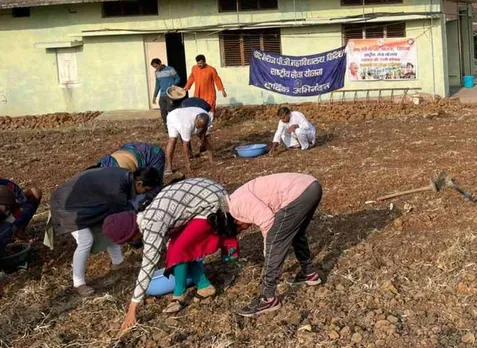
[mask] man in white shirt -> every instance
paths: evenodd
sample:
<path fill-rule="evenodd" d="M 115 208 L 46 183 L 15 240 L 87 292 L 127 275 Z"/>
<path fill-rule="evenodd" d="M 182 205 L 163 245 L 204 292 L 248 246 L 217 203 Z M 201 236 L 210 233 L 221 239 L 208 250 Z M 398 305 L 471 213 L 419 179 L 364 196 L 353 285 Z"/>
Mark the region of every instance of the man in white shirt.
<path fill-rule="evenodd" d="M 273 144 L 270 153 L 272 156 L 274 151 L 280 144 L 282 140 L 287 148 L 301 148 L 302 150 L 306 150 L 315 145 L 316 137 L 316 132 L 315 128 L 306 118 L 303 114 L 297 111 L 292 111 L 286 107 L 281 107 L 278 111 L 277 115 L 280 120 L 273 139 Z"/>
<path fill-rule="evenodd" d="M 212 117 L 203 109 L 196 107 L 187 107 L 185 108 L 179 108 L 170 112 L 167 117 L 167 124 L 169 139 L 166 150 L 166 165 L 165 174 L 172 172 L 172 164 L 177 138 L 180 137 L 182 141 L 182 145 L 186 164 L 186 168 L 189 174 L 192 174 L 190 159 L 190 148 L 189 146 L 192 136 L 198 136 L 205 147 L 210 163 L 213 163 L 213 153 L 212 146 L 210 141 L 209 132 L 212 127 Z"/>

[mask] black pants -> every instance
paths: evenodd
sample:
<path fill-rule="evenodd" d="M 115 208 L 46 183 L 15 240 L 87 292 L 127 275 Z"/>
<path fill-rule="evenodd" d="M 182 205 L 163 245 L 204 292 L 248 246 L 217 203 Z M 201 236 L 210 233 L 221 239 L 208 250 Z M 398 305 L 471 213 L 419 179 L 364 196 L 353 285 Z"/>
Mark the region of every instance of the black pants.
<path fill-rule="evenodd" d="M 165 96 L 160 96 L 159 101 L 159 105 L 164 128 L 165 128 L 167 132 L 167 116 L 170 111 L 170 102 L 168 97 L 167 95 Z"/>
<path fill-rule="evenodd" d="M 282 267 L 287 254 L 290 247 L 293 246 L 296 257 L 300 263 L 302 270 L 305 274 L 309 274 L 313 273 L 310 251 L 306 234 L 306 230 L 322 198 L 322 187 L 316 180 L 296 199 L 276 214 L 273 226 L 266 235 L 265 246 L 265 257 L 263 287 L 263 293 L 268 299 L 276 295 L 277 279 L 281 272 Z"/>

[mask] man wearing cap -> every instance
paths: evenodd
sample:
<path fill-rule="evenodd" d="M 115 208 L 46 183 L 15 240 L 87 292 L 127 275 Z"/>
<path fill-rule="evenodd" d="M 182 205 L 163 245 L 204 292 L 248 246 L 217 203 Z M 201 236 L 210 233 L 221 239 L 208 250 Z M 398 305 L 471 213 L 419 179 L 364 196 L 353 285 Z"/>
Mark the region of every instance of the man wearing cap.
<path fill-rule="evenodd" d="M 210 142 L 209 130 L 212 126 L 212 117 L 203 109 L 195 107 L 189 107 L 185 108 L 180 108 L 170 112 L 167 118 L 167 124 L 169 139 L 166 150 L 166 166 L 165 173 L 172 173 L 172 165 L 175 147 L 179 136 L 183 143 L 182 145 L 187 172 L 192 175 L 190 159 L 191 152 L 189 146 L 192 136 L 197 136 L 199 137 L 207 152 L 210 163 L 213 163 L 213 157 L 212 146 Z"/>
<path fill-rule="evenodd" d="M 56 235 L 71 234 L 76 241 L 77 246 L 73 256 L 73 283 L 74 289 L 80 296 L 88 296 L 94 293 L 94 289 L 86 285 L 86 268 L 88 256 L 97 241 L 105 242 L 101 239 L 102 231 L 93 231 L 96 226 L 101 226 L 104 220 L 108 215 L 133 209 L 130 203 L 137 194 L 143 194 L 157 186 L 159 176 L 155 168 L 141 168 L 132 173 L 122 168 L 96 168 L 84 171 L 71 178 L 53 192 L 50 199 L 51 225 Z M 120 247 L 110 241 L 101 249 L 106 249 L 110 255 L 112 263 L 111 270 L 123 268 L 123 256 Z M 47 234 L 50 233 L 50 220 L 47 224 Z"/>
<path fill-rule="evenodd" d="M 0 178 L 0 256 L 4 251 L 4 249 L 7 244 L 12 242 L 14 237 L 25 239 L 29 239 L 24 231 L 36 212 L 41 200 L 42 194 L 40 190 L 36 188 L 32 188 L 24 191 L 17 185 L 13 182 L 9 180 Z"/>
<path fill-rule="evenodd" d="M 202 218 L 206 219 L 212 214 L 217 214 L 224 211 L 225 197 L 227 193 L 223 186 L 211 180 L 202 178 L 191 178 L 165 187 L 144 210 L 136 215 L 132 212 L 128 212 L 111 215 L 105 219 L 103 226 L 104 233 L 116 244 L 120 244 L 136 239 L 138 234 L 142 234 L 144 245 L 141 269 L 137 279 L 133 297 L 121 329 L 126 329 L 136 324 L 136 315 L 137 307 L 144 297 L 149 286 L 152 276 L 159 261 L 161 249 L 170 234 L 184 226 L 194 218 Z M 200 294 L 205 298 L 212 294 Z M 211 290 L 215 293 L 215 289 L 211 286 Z"/>
<path fill-rule="evenodd" d="M 157 58 L 153 58 L 151 62 L 151 66 L 156 69 L 155 73 L 156 79 L 154 94 L 152 103 L 156 105 L 156 100 L 159 93 L 160 93 L 159 104 L 161 115 L 163 122 L 164 127 L 165 127 L 167 131 L 166 123 L 167 125 L 167 115 L 169 111 L 170 101 L 167 95 L 167 90 L 172 86 L 180 84 L 180 78 L 175 69 L 172 67 L 162 64 L 161 60 Z"/>

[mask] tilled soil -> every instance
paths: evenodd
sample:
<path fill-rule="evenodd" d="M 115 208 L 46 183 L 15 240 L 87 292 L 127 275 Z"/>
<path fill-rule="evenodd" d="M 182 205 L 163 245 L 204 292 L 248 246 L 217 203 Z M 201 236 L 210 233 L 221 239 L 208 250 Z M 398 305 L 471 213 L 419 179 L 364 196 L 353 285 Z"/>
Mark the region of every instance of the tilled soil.
<path fill-rule="evenodd" d="M 283 280 L 279 288 L 284 300 L 280 310 L 254 318 L 242 318 L 233 313 L 235 309 L 247 303 L 258 292 L 263 259 L 261 234 L 254 230 L 241 235 L 241 266 L 223 264 L 217 256 L 209 258 L 206 268 L 209 276 L 220 292 L 216 298 L 199 304 L 189 301 L 190 305 L 174 317 L 160 313 L 171 297 L 148 299 L 138 316 L 139 326 L 123 335 L 117 334 L 135 283 L 137 269 L 110 275 L 106 253 L 91 257 L 87 275 L 98 292 L 90 298 L 82 299 L 71 293 L 70 267 L 74 244 L 72 238 L 61 239 L 53 252 L 36 243 L 30 270 L 8 275 L 5 297 L 0 301 L 0 345 L 19 347 L 296 347 L 473 347 L 477 330 L 477 229 L 476 206 L 452 190 L 416 194 L 381 203 L 365 203 L 387 193 L 424 186 L 443 169 L 451 173 L 464 188 L 477 193 L 476 163 L 477 141 L 474 134 L 477 126 L 476 110 L 469 106 L 443 101 L 428 105 L 370 104 L 367 110 L 363 104 L 296 106 L 312 119 L 319 129 L 319 145 L 309 151 L 282 151 L 274 157 L 265 156 L 249 160 L 235 157 L 233 148 L 242 143 L 270 141 L 276 124 L 276 107 L 229 108 L 221 112 L 213 136 L 217 164 L 211 167 L 205 158 L 194 160 L 195 176 L 215 178 L 231 190 L 255 177 L 277 172 L 294 171 L 312 174 L 318 178 L 325 190 L 324 200 L 308 230 L 314 261 L 321 272 L 325 284 L 314 287 L 289 288 Z M 14 130 L 0 132 L 2 175 L 26 187 L 34 185 L 43 189 L 45 199 L 29 231 L 40 236 L 44 225 L 50 192 L 60 183 L 127 141 L 148 141 L 165 145 L 166 138 L 155 121 L 111 123 L 96 121 L 54 130 Z M 282 280 L 293 276 L 298 268 L 292 252 L 285 265 Z M 126 250 L 128 260 L 140 260 L 140 254 L 133 250 Z M 182 168 L 182 156 L 178 150 L 176 166 Z"/>

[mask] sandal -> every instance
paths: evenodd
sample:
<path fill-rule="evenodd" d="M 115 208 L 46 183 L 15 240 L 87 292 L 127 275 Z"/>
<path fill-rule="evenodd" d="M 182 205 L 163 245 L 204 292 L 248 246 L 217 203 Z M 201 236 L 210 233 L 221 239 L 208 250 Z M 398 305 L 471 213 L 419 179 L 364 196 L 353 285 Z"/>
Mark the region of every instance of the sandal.
<path fill-rule="evenodd" d="M 166 314 L 176 313 L 183 309 L 185 305 L 183 301 L 179 299 L 175 298 L 174 297 L 171 301 L 162 312 Z"/>
<path fill-rule="evenodd" d="M 216 294 L 216 290 L 214 286 L 212 285 L 210 285 L 202 289 L 198 289 L 194 296 L 194 300 L 195 302 L 199 302 L 205 300 L 205 299 L 214 297 Z"/>
<path fill-rule="evenodd" d="M 93 295 L 95 291 L 93 288 L 84 284 L 78 287 L 74 287 L 74 291 L 79 295 L 82 297 L 87 297 Z"/>

